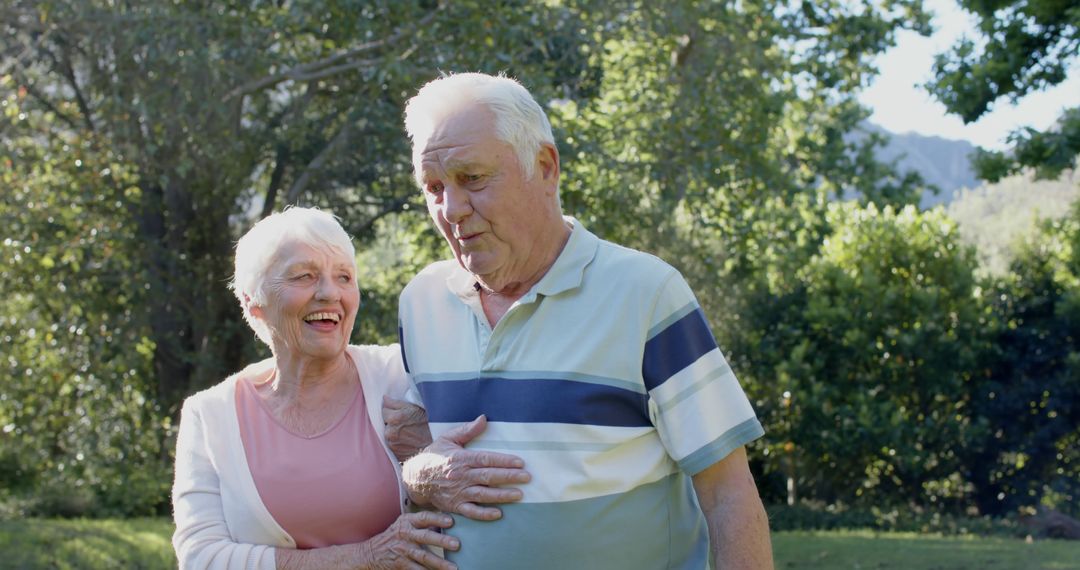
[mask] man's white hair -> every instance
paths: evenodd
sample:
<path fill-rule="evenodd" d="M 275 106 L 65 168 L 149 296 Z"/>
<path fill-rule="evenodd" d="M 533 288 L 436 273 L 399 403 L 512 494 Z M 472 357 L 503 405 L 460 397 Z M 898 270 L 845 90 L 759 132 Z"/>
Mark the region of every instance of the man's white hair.
<path fill-rule="evenodd" d="M 316 249 L 343 254 L 355 260 L 355 249 L 351 239 L 334 216 L 315 208 L 291 207 L 281 212 L 272 214 L 256 223 L 236 244 L 234 277 L 229 286 L 240 302 L 245 320 L 263 342 L 272 348 L 270 332 L 265 323 L 251 315 L 250 306 L 265 306 L 268 300 L 266 279 L 274 264 L 278 262 L 281 247 L 289 243 L 300 243 Z"/>
<path fill-rule="evenodd" d="M 555 145 L 551 125 L 544 111 L 528 91 L 515 79 L 502 75 L 496 76 L 480 73 L 458 73 L 441 77 L 426 84 L 405 105 L 405 128 L 412 142 L 414 171 L 418 184 L 422 185 L 420 159 L 427 142 L 439 124 L 456 113 L 474 104 L 482 104 L 493 112 L 497 138 L 513 147 L 526 179 L 531 179 L 535 173 L 536 157 L 544 143 Z"/>

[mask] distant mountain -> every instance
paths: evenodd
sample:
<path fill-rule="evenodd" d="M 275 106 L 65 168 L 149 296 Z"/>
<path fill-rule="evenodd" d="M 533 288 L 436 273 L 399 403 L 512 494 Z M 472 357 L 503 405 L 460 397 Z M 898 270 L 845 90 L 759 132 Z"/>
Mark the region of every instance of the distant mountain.
<path fill-rule="evenodd" d="M 1080 199 L 1080 171 L 1066 170 L 1055 180 L 1036 180 L 1028 173 L 1007 177 L 994 184 L 989 184 L 976 178 L 969 159 L 976 147 L 969 142 L 911 133 L 895 134 L 870 123 L 863 123 L 863 130 L 887 135 L 890 140 L 884 147 L 878 149 L 877 158 L 884 163 L 897 159 L 900 172 L 914 171 L 920 173 L 926 182 L 939 186 L 940 194 L 924 194 L 919 207 L 926 209 L 942 203 L 950 217 L 957 222 L 961 239 L 967 244 L 975 247 L 982 272 L 993 275 L 1004 274 L 1024 241 L 1033 234 L 1040 220 L 1065 216 L 1070 210 L 1071 204 Z"/>
<path fill-rule="evenodd" d="M 864 123 L 864 128 L 870 131 L 884 133 L 890 137 L 890 141 L 883 147 L 878 150 L 878 158 L 885 163 L 897 158 L 900 172 L 914 171 L 920 173 L 926 182 L 937 186 L 940 191 L 937 195 L 925 193 L 920 203 L 921 208 L 926 209 L 938 204 L 949 204 L 960 189 L 977 187 L 982 183 L 976 177 L 970 163 L 969 157 L 977 147 L 966 141 L 952 140 L 934 136 L 926 136 L 913 133 L 895 134 L 870 123 Z"/>

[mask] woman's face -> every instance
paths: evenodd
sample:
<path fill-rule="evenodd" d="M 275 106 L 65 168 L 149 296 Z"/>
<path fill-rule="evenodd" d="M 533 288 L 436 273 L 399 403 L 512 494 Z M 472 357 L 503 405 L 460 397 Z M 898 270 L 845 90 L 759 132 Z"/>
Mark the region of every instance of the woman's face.
<path fill-rule="evenodd" d="M 276 355 L 298 358 L 333 358 L 339 356 L 347 346 L 359 305 L 359 292 L 355 277 L 355 260 L 340 252 L 320 249 L 291 240 L 282 245 L 266 279 L 266 305 L 252 307 L 252 314 L 267 323 Z"/>

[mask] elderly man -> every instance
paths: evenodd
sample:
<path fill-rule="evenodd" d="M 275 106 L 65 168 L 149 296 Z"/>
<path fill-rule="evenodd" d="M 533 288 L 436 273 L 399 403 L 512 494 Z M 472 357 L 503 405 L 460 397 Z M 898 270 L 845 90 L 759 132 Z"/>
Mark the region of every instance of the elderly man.
<path fill-rule="evenodd" d="M 405 126 L 412 140 L 415 172 L 434 222 L 449 244 L 455 259 L 433 264 L 417 275 L 400 295 L 400 330 L 406 367 L 423 397 L 435 442 L 404 466 L 413 501 L 456 514 L 451 534 L 461 539 L 460 551 L 448 555 L 460 568 L 613 568 L 706 568 L 710 556 L 719 568 L 770 568 L 772 564 L 767 521 L 742 447 L 764 432 L 716 343 L 696 300 L 680 273 L 656 257 L 603 241 L 561 211 L 559 196 L 560 159 L 547 117 L 529 93 L 511 78 L 459 73 L 430 82 L 407 104 Z"/>

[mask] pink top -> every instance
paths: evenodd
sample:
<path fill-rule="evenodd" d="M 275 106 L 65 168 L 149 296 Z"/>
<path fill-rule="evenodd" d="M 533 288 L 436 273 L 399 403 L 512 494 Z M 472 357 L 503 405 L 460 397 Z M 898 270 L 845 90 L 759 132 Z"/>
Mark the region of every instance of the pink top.
<path fill-rule="evenodd" d="M 364 541 L 385 530 L 401 513 L 397 475 L 389 457 L 369 419 L 362 388 L 358 387 L 354 401 L 343 417 L 323 433 L 308 437 L 293 433 L 280 424 L 272 415 L 250 381 L 242 379 L 237 384 L 236 404 L 244 450 L 258 492 L 269 513 L 295 541 L 299 549 L 313 548 Z"/>

